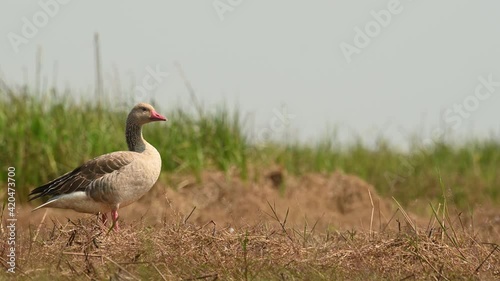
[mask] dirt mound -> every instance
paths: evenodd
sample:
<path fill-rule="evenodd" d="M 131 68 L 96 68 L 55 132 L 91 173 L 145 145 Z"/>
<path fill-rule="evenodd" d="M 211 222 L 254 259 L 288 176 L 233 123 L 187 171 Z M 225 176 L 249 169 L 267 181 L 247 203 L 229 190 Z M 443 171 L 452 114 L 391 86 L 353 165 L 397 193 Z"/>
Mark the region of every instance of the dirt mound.
<path fill-rule="evenodd" d="M 259 176 L 253 176 L 252 180 L 241 180 L 239 176 L 228 176 L 221 172 L 203 172 L 200 182 L 193 176 L 171 176 L 161 182 L 170 182 L 167 184 L 159 183 L 140 201 L 120 211 L 120 218 L 126 223 L 132 223 L 136 220 L 142 219 L 149 223 L 181 221 L 188 218 L 189 222 L 203 225 L 212 221 L 219 227 L 237 227 L 270 222 L 278 223 L 275 216 L 282 222 L 286 219 L 286 226 L 301 229 L 307 226 L 310 230 L 316 223 L 316 229 L 369 229 L 373 202 L 374 216 L 373 229 L 379 229 L 380 221 L 387 222 L 392 213 L 389 200 L 378 197 L 373 186 L 354 176 L 336 172 L 328 175 L 318 174 L 308 174 L 300 177 L 290 176 L 278 169 L 267 172 Z M 27 205 L 19 209 L 19 223 L 30 222 L 35 225 L 40 222 L 44 214 L 43 210 L 32 213 Z M 83 215 L 72 211 L 65 210 L 49 209 L 47 218 L 65 221 L 68 218 L 75 218 Z"/>
<path fill-rule="evenodd" d="M 242 180 L 239 175 L 229 176 L 221 172 L 204 172 L 199 182 L 194 176 L 178 175 L 163 175 L 158 184 L 140 201 L 119 211 L 121 224 L 136 224 L 140 222 L 147 224 L 175 224 L 187 220 L 201 226 L 213 221 L 219 228 L 253 226 L 259 224 L 270 224 L 277 226 L 286 219 L 286 227 L 300 231 L 307 227 L 310 231 L 316 223 L 316 230 L 322 232 L 326 230 L 369 230 L 373 211 L 373 230 L 379 232 L 388 224 L 389 229 L 408 231 L 410 227 L 407 221 L 389 198 L 379 198 L 373 186 L 355 176 L 336 172 L 329 174 L 307 174 L 299 177 L 291 175 L 279 169 L 272 169 L 258 175 L 251 175 L 249 180 Z M 475 207 L 474 212 L 467 212 L 451 207 L 449 216 L 457 229 L 466 228 L 477 236 L 484 237 L 487 241 L 492 237 L 500 237 L 500 219 L 498 206 L 483 204 Z M 26 205 L 17 205 L 17 224 L 22 228 L 37 226 L 42 222 L 51 225 L 52 219 L 63 223 L 90 215 L 80 214 L 70 210 L 48 209 L 31 212 L 32 206 Z M 431 221 L 432 215 L 416 216 L 409 209 L 411 219 L 418 227 L 419 232 L 428 232 L 430 227 L 437 228 L 438 224 Z"/>
<path fill-rule="evenodd" d="M 310 174 L 295 178 L 278 169 L 244 181 L 237 176 L 228 176 L 219 172 L 205 172 L 199 182 L 193 177 L 163 175 L 161 180 L 145 198 L 120 211 L 121 231 L 110 234 L 96 222 L 99 216 L 79 214 L 73 211 L 49 209 L 31 213 L 29 205 L 19 206 L 17 234 L 18 263 L 25 273 L 38 279 L 57 274 L 67 278 L 121 279 L 133 277 L 138 280 L 172 279 L 193 280 L 203 279 L 240 280 L 249 278 L 266 280 L 345 279 L 382 279 L 386 280 L 413 279 L 447 279 L 451 280 L 476 279 L 495 280 L 500 274 L 497 246 L 500 238 L 500 218 L 497 206 L 484 206 L 482 211 L 469 215 L 446 207 L 450 214 L 443 224 L 409 215 L 418 225 L 418 233 L 412 232 L 402 216 L 404 212 L 391 209 L 391 200 L 379 198 L 373 187 L 357 177 L 337 172 L 328 175 Z M 288 210 L 285 232 L 277 221 L 282 223 Z M 373 209 L 373 233 L 368 232 Z M 383 223 L 388 223 L 390 231 L 380 231 Z M 5 241 L 9 231 L 0 232 Z M 315 233 L 311 230 L 316 223 Z"/>
<path fill-rule="evenodd" d="M 272 221 L 276 222 L 275 215 L 283 222 L 288 209 L 287 226 L 301 229 L 306 225 L 311 228 L 315 224 L 322 229 L 329 228 L 333 229 L 360 228 L 369 229 L 373 202 L 374 206 L 374 228 L 378 226 L 379 218 L 386 222 L 391 213 L 390 204 L 385 200 L 380 199 L 373 186 L 354 176 L 336 172 L 330 175 L 314 174 L 308 174 L 301 177 L 287 176 L 285 172 L 277 170 L 267 173 L 252 181 L 243 181 L 237 177 L 226 177 L 222 172 L 207 172 L 203 174 L 201 184 L 193 178 L 173 179 L 170 187 L 162 190 L 155 187 L 156 196 L 161 196 L 161 192 L 165 193 L 165 197 L 170 207 L 170 214 L 164 213 L 168 218 L 174 215 L 186 218 L 193 211 L 189 218 L 191 222 L 202 224 L 213 221 L 220 226 L 229 226 L 236 227 Z M 150 204 L 161 203 L 156 200 L 147 200 L 143 202 Z M 162 206 L 155 206 L 154 209 L 166 209 Z"/>

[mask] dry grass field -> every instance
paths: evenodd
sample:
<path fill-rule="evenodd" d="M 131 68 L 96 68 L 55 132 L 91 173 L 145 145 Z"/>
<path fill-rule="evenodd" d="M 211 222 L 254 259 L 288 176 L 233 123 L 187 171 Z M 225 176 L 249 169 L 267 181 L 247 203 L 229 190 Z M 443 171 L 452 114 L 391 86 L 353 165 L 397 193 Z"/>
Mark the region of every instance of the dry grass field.
<path fill-rule="evenodd" d="M 18 280 L 495 280 L 500 278 L 500 214 L 497 209 L 487 208 L 473 212 L 461 212 L 442 203 L 428 208 L 429 216 L 414 214 L 398 206 L 397 201 L 379 197 L 373 187 L 357 177 L 337 172 L 331 175 L 311 174 L 298 177 L 272 170 L 257 177 L 255 181 L 242 181 L 237 176 L 229 177 L 220 172 L 204 172 L 201 184 L 193 177 L 171 175 L 169 185 L 157 184 L 147 197 L 120 212 L 121 232 L 115 232 L 103 225 L 95 216 L 60 210 L 30 212 L 30 206 L 24 205 L 19 209 L 17 241 L 17 269 L 15 275 L 7 274 L 2 277 Z M 286 182 L 287 188 L 281 191 L 275 179 L 280 178 Z M 5 267 L 6 245 L 2 244 L 1 262 Z M 6 241 L 8 232 L 2 224 L 2 241 Z"/>

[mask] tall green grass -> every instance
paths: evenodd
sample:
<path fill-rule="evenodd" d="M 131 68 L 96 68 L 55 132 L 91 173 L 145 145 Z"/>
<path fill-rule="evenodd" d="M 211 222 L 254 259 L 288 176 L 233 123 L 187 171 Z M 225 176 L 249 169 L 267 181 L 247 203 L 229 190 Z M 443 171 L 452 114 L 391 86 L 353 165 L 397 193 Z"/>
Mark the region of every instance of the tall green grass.
<path fill-rule="evenodd" d="M 164 172 L 193 173 L 198 176 L 206 169 L 216 169 L 224 171 L 236 169 L 244 179 L 250 169 L 259 171 L 272 165 L 280 165 L 293 174 L 302 174 L 311 172 L 328 173 L 338 170 L 357 175 L 375 186 L 382 195 L 393 196 L 405 205 L 417 199 L 437 199 L 441 197 L 438 169 L 450 200 L 461 206 L 466 206 L 470 203 L 486 200 L 500 202 L 500 177 L 498 173 L 500 161 L 500 142 L 493 140 L 474 141 L 458 146 L 446 143 L 438 143 L 431 148 L 423 149 L 416 144 L 407 154 L 392 148 L 386 140 L 380 139 L 376 147 L 369 147 L 360 139 L 349 145 L 341 145 L 335 135 L 327 135 L 313 144 L 295 143 L 271 143 L 257 146 L 252 144 L 245 132 L 240 110 L 231 110 L 226 106 L 220 106 L 214 110 L 200 109 L 167 108 L 157 105 L 157 110 L 169 118 L 169 122 L 150 124 L 144 128 L 144 135 L 162 154 Z M 124 137 L 124 122 L 129 109 L 110 110 L 116 106 L 75 100 L 67 95 L 61 96 L 55 93 L 42 97 L 34 96 L 27 89 L 11 90 L 0 90 L 0 161 L 2 170 L 7 172 L 7 167 L 14 166 L 17 172 L 18 193 L 23 201 L 32 187 L 42 184 L 74 168 L 89 159 L 108 152 L 127 149 Z M 6 182 L 7 173 L 0 174 L 0 182 Z"/>
<path fill-rule="evenodd" d="M 78 102 L 70 98 L 49 98 L 44 100 L 24 92 L 2 92 L 0 96 L 0 150 L 4 152 L 0 154 L 2 169 L 6 171 L 10 165 L 16 168 L 20 196 L 25 199 L 30 187 L 42 184 L 65 172 L 70 171 L 87 160 L 105 153 L 127 149 L 124 132 L 125 121 L 129 110 L 110 111 L 111 106 L 106 106 L 89 102 Z M 215 111 L 195 114 L 175 108 L 163 114 L 170 120 L 166 123 L 154 123 L 144 127 L 143 132 L 146 139 L 156 147 L 162 156 L 162 166 L 164 171 L 194 173 L 199 176 L 202 170 L 208 167 L 225 171 L 233 167 L 239 167 L 244 178 L 246 174 L 246 157 L 247 143 L 241 129 L 237 114 L 231 116 L 225 108 L 221 107 Z M 0 175 L 0 181 L 6 182 L 6 172 Z"/>

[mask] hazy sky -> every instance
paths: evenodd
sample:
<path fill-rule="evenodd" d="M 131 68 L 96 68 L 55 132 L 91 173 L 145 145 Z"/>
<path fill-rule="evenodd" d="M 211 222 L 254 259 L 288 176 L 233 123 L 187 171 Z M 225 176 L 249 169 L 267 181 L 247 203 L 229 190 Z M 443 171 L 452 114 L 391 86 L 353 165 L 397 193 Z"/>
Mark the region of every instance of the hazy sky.
<path fill-rule="evenodd" d="M 251 1 L 239 0 L 195 1 L 58 1 L 54 0 L 26 1 L 7 0 L 2 2 L 0 12 L 0 68 L 3 79 L 10 83 L 35 83 L 35 60 L 37 48 L 42 48 L 42 75 L 49 86 L 55 79 L 57 88 L 69 87 L 81 93 L 93 93 L 95 77 L 93 39 L 95 31 L 100 34 L 102 63 L 105 87 L 115 93 L 120 90 L 124 96 L 135 93 L 137 99 L 155 98 L 164 110 L 176 104 L 191 105 L 190 96 L 173 61 L 179 62 L 197 94 L 208 108 L 225 101 L 230 107 L 238 103 L 241 112 L 256 116 L 253 132 L 257 137 L 281 137 L 283 122 L 290 121 L 290 130 L 303 140 L 320 137 L 329 128 L 337 128 L 342 139 L 358 133 L 370 144 L 377 135 L 383 135 L 400 145 L 411 132 L 418 132 L 422 138 L 429 138 L 433 129 L 446 129 L 459 136 L 482 137 L 499 132 L 500 84 L 500 1 L 393 1 Z"/>

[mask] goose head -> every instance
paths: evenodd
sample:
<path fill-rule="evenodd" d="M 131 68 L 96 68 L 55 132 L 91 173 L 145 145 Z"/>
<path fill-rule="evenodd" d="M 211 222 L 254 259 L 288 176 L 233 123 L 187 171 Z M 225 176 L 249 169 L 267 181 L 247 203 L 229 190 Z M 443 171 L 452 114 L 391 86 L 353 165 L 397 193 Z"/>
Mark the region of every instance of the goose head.
<path fill-rule="evenodd" d="M 128 116 L 128 121 L 141 125 L 152 122 L 159 121 L 167 121 L 167 118 L 156 112 L 154 108 L 150 104 L 144 103 L 139 103 L 132 109 Z"/>

